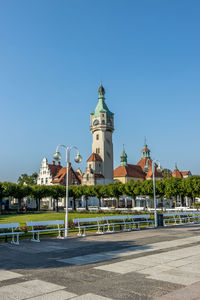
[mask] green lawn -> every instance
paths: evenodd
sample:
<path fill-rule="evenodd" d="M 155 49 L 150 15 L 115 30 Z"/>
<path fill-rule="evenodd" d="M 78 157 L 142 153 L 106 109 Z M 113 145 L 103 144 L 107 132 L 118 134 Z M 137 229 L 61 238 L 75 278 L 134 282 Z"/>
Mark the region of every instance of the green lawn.
<path fill-rule="evenodd" d="M 65 218 L 65 213 L 63 212 L 36 212 L 32 213 L 20 214 L 4 215 L 0 215 L 0 223 L 20 223 L 20 227 L 24 227 L 25 226 L 27 221 L 39 221 L 58 220 L 64 220 Z M 114 214 L 108 213 L 109 214 L 101 213 L 93 213 L 95 212 L 87 213 L 79 213 L 69 212 L 69 223 L 71 223 L 73 219 L 78 218 L 86 218 L 102 216 L 108 215 L 112 215 Z"/>

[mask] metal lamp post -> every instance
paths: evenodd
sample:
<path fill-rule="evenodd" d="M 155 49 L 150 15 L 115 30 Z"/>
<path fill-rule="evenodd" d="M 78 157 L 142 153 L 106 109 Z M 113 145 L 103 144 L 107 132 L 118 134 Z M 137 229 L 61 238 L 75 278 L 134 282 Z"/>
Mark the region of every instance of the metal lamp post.
<path fill-rule="evenodd" d="M 155 183 L 155 165 L 157 161 L 158 163 L 157 171 L 160 172 L 162 171 L 162 169 L 160 165 L 160 162 L 156 160 L 153 160 L 152 163 L 153 179 L 153 186 L 154 202 L 154 216 L 155 228 L 157 228 L 157 207 L 156 198 Z"/>
<path fill-rule="evenodd" d="M 71 148 L 61 144 L 57 146 L 55 154 L 53 156 L 56 161 L 62 160 L 61 159 L 61 155 L 59 151 L 58 151 L 60 147 L 63 147 L 66 151 L 66 161 L 67 165 L 66 172 L 66 206 L 65 221 L 65 225 L 64 238 L 67 238 L 68 234 L 68 208 L 69 190 L 69 170 L 70 156 L 70 152 L 73 148 L 74 149 L 78 152 L 77 153 L 74 160 L 75 160 L 76 163 L 80 163 L 82 160 L 82 158 L 77 147 L 73 146 Z"/>

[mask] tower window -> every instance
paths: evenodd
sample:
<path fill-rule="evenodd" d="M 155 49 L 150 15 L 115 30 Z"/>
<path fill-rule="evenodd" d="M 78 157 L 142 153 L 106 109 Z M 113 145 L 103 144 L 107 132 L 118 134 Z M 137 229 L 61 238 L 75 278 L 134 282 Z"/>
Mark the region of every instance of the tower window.
<path fill-rule="evenodd" d="M 96 140 L 99 140 L 99 135 L 97 134 L 96 136 Z"/>
<path fill-rule="evenodd" d="M 102 120 L 102 124 L 105 125 L 105 120 Z"/>
<path fill-rule="evenodd" d="M 96 148 L 96 153 L 99 154 L 100 152 L 100 148 Z"/>
<path fill-rule="evenodd" d="M 104 114 L 102 114 L 102 117 L 104 117 Z"/>
<path fill-rule="evenodd" d="M 89 174 L 87 174 L 87 181 L 89 181 Z"/>

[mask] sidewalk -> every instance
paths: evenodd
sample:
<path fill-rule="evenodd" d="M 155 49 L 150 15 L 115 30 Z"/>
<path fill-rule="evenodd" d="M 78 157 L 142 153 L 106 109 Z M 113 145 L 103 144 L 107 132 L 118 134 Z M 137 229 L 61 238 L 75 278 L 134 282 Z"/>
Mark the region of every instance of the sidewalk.
<path fill-rule="evenodd" d="M 21 240 L 19 246 L 4 243 L 0 244 L 0 270 L 0 291 L 1 299 L 32 299 L 37 300 L 48 299 L 78 299 L 85 300 L 125 299 L 147 300 L 158 299 L 199 299 L 200 279 L 200 225 L 187 225 L 160 229 L 135 231 L 101 235 L 89 235 L 85 238 L 69 237 L 66 241 L 53 238 L 41 238 L 41 243 L 33 243 L 27 240 Z"/>

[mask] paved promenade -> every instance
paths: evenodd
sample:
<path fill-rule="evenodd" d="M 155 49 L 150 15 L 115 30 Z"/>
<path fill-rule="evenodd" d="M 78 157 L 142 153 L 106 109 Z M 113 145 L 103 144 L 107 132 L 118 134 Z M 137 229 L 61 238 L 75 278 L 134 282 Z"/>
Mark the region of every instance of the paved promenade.
<path fill-rule="evenodd" d="M 21 240 L 19 246 L 4 243 L 0 243 L 0 300 L 10 299 L 57 300 L 71 299 L 75 300 L 138 299 L 158 299 L 162 300 L 188 299 L 200 299 L 200 225 L 188 225 L 154 230 L 150 229 L 146 230 L 100 235 L 89 235 L 85 238 L 69 237 L 66 241 L 53 238 L 41 238 L 41 243 L 33 243 L 27 240 Z"/>

